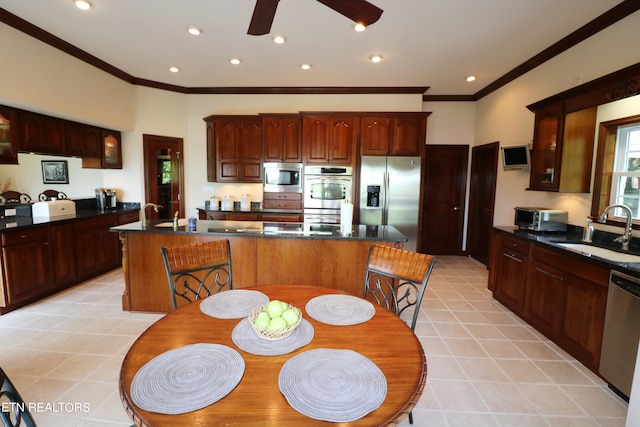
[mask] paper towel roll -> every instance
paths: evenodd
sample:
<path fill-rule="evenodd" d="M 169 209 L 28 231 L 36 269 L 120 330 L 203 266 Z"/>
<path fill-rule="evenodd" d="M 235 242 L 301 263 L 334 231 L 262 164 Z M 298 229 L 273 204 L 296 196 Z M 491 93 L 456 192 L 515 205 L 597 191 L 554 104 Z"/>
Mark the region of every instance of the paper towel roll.
<path fill-rule="evenodd" d="M 343 235 L 350 234 L 352 231 L 353 209 L 353 204 L 348 202 L 344 202 L 346 203 L 342 203 L 340 213 L 340 230 Z"/>

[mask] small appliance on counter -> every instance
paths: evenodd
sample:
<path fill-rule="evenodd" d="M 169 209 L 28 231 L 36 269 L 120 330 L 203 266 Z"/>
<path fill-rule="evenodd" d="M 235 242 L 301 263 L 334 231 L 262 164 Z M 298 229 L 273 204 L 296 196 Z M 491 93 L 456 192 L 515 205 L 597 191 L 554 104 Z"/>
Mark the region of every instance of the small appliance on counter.
<path fill-rule="evenodd" d="M 114 208 L 117 206 L 116 191 L 112 189 L 98 188 L 95 191 L 97 204 L 98 208 L 102 210 Z"/>
<path fill-rule="evenodd" d="M 66 216 L 71 217 L 76 215 L 76 207 L 75 202 L 68 200 L 52 200 L 48 201 L 37 202 L 32 205 L 31 209 L 33 217 L 46 218 L 62 217 Z"/>
<path fill-rule="evenodd" d="M 515 207 L 515 213 L 514 224 L 520 228 L 533 231 L 550 231 L 567 232 L 568 212 L 563 210 L 557 210 L 533 207 Z"/>

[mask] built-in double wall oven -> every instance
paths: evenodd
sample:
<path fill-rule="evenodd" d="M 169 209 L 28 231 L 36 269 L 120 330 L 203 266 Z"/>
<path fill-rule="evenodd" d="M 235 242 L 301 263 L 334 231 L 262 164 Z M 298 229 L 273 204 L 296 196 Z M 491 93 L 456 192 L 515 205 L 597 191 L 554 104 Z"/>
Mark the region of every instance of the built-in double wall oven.
<path fill-rule="evenodd" d="M 349 166 L 313 166 L 307 165 L 304 169 L 304 222 L 311 224 L 315 223 L 320 224 L 340 224 L 340 208 L 342 203 L 346 201 L 353 202 L 352 198 L 353 184 L 353 169 Z"/>

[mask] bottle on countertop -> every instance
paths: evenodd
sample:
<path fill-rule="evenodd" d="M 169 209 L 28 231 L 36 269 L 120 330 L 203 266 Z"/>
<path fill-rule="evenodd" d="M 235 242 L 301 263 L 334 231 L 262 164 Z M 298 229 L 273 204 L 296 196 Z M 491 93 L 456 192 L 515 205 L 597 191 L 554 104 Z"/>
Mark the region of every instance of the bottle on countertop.
<path fill-rule="evenodd" d="M 584 228 L 583 233 L 582 241 L 588 243 L 592 242 L 594 231 L 593 220 L 589 218 L 588 220 L 587 218 L 587 226 Z"/>

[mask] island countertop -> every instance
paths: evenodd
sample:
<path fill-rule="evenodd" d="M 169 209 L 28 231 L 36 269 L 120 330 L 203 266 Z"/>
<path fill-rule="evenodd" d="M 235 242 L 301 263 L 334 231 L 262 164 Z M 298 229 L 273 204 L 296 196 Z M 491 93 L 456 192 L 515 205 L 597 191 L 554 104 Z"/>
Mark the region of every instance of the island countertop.
<path fill-rule="evenodd" d="M 124 311 L 165 312 L 173 311 L 170 292 L 160 251 L 162 246 L 172 246 L 226 239 L 230 241 L 233 284 L 234 289 L 273 284 L 293 284 L 328 287 L 358 296 L 362 294 L 365 273 L 370 247 L 375 244 L 402 248 L 407 240 L 395 227 L 354 225 L 349 233 L 341 234 L 339 225 L 320 225 L 316 224 L 199 220 L 192 231 L 183 218 L 174 230 L 172 221 L 148 221 L 144 227 L 141 221 L 110 228 L 111 232 L 117 232 L 122 243 L 125 289 L 122 300 Z"/>
<path fill-rule="evenodd" d="M 230 237 L 249 236 L 268 238 L 322 239 L 343 240 L 360 240 L 394 242 L 405 242 L 409 240 L 393 226 L 371 225 L 353 225 L 349 233 L 342 233 L 339 225 L 279 222 L 197 220 L 195 229 L 190 229 L 185 219 L 180 219 L 178 227 L 174 227 L 172 221 L 150 221 L 144 226 L 140 221 L 110 228 L 114 232 L 153 233 L 226 236 Z"/>

